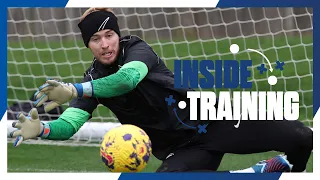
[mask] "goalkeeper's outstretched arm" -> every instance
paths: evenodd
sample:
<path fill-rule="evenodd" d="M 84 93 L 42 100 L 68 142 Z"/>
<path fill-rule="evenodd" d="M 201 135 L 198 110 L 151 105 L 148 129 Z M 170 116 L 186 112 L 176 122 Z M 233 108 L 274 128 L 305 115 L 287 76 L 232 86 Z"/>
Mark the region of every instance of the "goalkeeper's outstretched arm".
<path fill-rule="evenodd" d="M 124 65 L 117 73 L 101 78 L 87 82 L 74 84 L 60 82 L 56 80 L 47 80 L 46 84 L 40 87 L 38 91 L 35 95 L 36 100 L 34 103 L 36 107 L 38 107 L 48 100 L 52 101 L 45 106 L 45 111 L 48 112 L 53 109 L 60 105 L 65 103 L 72 99 L 77 98 L 86 98 L 90 97 L 103 98 L 108 98 L 117 96 L 122 95 L 133 90 L 142 79 L 146 76 L 148 72 L 148 68 L 146 64 L 140 61 L 133 61 Z"/>
<path fill-rule="evenodd" d="M 45 111 L 47 112 L 56 107 L 71 100 L 71 99 L 76 98 L 96 97 L 97 98 L 108 98 L 122 95 L 127 93 L 133 90 L 147 75 L 150 70 L 159 63 L 159 58 L 145 42 L 141 42 L 136 44 L 127 50 L 126 58 L 125 58 L 123 66 L 115 73 L 111 75 L 97 79 L 89 81 L 90 82 L 72 84 L 70 83 L 65 83 L 54 80 L 48 80 L 45 84 L 40 87 L 38 91 L 35 95 L 35 104 L 37 107 L 41 105 L 48 100 L 52 100 L 49 104 L 45 106 Z"/>

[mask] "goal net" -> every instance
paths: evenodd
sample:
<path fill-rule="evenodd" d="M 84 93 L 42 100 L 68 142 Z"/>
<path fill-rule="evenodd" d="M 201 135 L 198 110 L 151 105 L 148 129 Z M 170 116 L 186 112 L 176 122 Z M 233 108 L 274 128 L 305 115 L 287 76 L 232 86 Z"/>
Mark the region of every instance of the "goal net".
<path fill-rule="evenodd" d="M 313 45 L 312 8 L 306 8 L 169 8 L 117 8 L 113 11 L 117 14 L 122 35 L 130 34 L 139 36 L 150 44 L 171 70 L 173 70 L 173 62 L 177 59 L 205 60 L 234 59 L 240 60 L 249 59 L 253 60 L 252 73 L 253 90 L 265 91 L 270 90 L 279 91 L 298 91 L 300 95 L 300 120 L 306 124 L 312 127 L 312 97 L 313 89 L 312 85 L 313 77 L 312 68 L 313 60 L 312 51 Z M 56 78 L 73 83 L 82 81 L 84 71 L 90 66 L 93 57 L 83 43 L 77 25 L 82 14 L 87 9 L 79 8 L 10 8 L 8 12 L 8 52 L 8 69 L 7 73 L 8 79 L 8 130 L 12 129 L 10 124 L 15 118 L 11 114 L 22 109 L 27 110 L 30 106 L 32 96 L 39 86 L 43 84 L 47 77 Z M 112 128 L 119 125 L 116 117 L 106 107 L 100 106 L 94 111 L 93 116 L 70 141 L 63 142 L 70 144 L 97 144 L 101 139 L 103 134 Z M 263 63 L 267 66 L 267 62 L 259 54 L 247 51 L 248 48 L 257 50 L 266 55 L 270 61 L 274 70 L 272 74 L 268 71 L 260 74 L 257 68 Z M 269 86 L 267 79 L 271 75 L 275 75 L 278 79 L 277 85 Z M 238 44 L 241 50 L 236 54 L 232 54 L 229 48 L 231 44 Z M 283 72 L 274 68 L 278 60 L 285 63 Z M 56 116 L 48 114 L 40 114 L 49 121 L 56 118 Z M 42 140 L 36 140 L 35 143 L 42 143 L 47 142 Z M 61 107 L 66 109 L 67 104 Z"/>

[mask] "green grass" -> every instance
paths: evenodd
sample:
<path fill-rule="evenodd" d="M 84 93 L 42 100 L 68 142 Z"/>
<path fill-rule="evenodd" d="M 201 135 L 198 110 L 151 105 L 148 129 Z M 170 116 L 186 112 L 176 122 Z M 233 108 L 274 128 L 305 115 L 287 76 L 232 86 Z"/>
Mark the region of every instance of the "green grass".
<path fill-rule="evenodd" d="M 257 80 L 253 84 L 253 90 L 265 91 L 266 90 L 299 91 L 300 95 L 300 120 L 312 119 L 312 64 L 313 54 L 312 37 L 308 36 L 301 37 L 278 37 L 256 37 L 209 41 L 190 41 L 191 43 L 175 40 L 175 42 L 162 41 L 160 46 L 158 41 L 148 41 L 163 60 L 164 59 L 169 69 L 173 70 L 173 63 L 175 59 L 179 59 L 183 60 L 187 59 L 198 60 L 208 59 L 212 60 L 223 59 L 221 60 L 235 59 L 239 60 L 252 59 L 254 67 L 262 63 L 267 64 L 259 54 L 252 52 L 249 53 L 243 50 L 250 48 L 262 51 L 268 57 L 272 64 L 274 71 L 260 75 L 256 69 L 252 70 L 252 79 Z M 83 75 L 84 70 L 88 68 L 92 61 L 91 52 L 87 49 L 80 50 L 74 47 L 84 47 L 81 41 L 76 42 L 72 41 L 53 42 L 43 43 L 29 40 L 21 42 L 8 42 L 8 74 L 8 105 L 10 105 L 16 100 L 27 100 L 44 81 L 46 77 L 54 77 L 61 76 L 61 80 L 74 83 L 80 82 Z M 93 114 L 93 121 L 100 121 L 105 117 L 109 117 L 113 114 L 105 107 L 99 107 Z M 229 47 L 233 43 L 240 45 L 240 51 L 237 55 L 230 54 Z M 278 59 L 286 63 L 285 70 L 281 72 L 275 69 L 275 63 Z M 266 79 L 271 75 L 275 75 L 278 79 L 278 83 L 271 88 Z M 312 122 L 307 122 L 307 125 L 312 126 Z M 219 88 L 217 91 L 224 90 Z"/>
<path fill-rule="evenodd" d="M 31 145 L 23 144 L 17 148 L 14 148 L 11 143 L 8 143 L 8 172 L 106 172 L 107 170 L 100 158 L 99 153 L 99 147 L 73 147 L 59 146 L 37 145 Z M 219 168 L 218 171 L 236 170 L 250 167 L 261 160 L 273 157 L 280 153 L 275 152 L 266 152 L 268 153 L 263 153 L 247 155 L 242 155 L 226 154 L 223 159 Z M 155 172 L 161 163 L 161 162 L 153 156 L 143 172 Z M 311 156 L 307 166 L 307 172 L 313 172 L 313 156 Z"/>

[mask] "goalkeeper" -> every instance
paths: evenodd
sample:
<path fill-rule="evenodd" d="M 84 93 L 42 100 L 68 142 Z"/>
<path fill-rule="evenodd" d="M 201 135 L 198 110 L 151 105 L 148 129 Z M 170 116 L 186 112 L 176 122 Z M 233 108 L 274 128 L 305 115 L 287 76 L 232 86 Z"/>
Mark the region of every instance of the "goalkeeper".
<path fill-rule="evenodd" d="M 243 171 L 248 172 L 269 172 L 282 171 L 300 172 L 304 171 L 313 147 L 313 132 L 298 121 L 242 121 L 239 129 L 234 128 L 234 121 L 213 121 L 208 125 L 206 134 L 199 134 L 196 129 L 191 129 L 179 122 L 174 114 L 173 107 L 164 100 L 171 95 L 175 98 L 176 102 L 184 101 L 188 103 L 187 92 L 192 89 L 174 89 L 174 75 L 146 42 L 135 36 L 129 36 L 121 37 L 116 17 L 110 9 L 97 8 L 90 8 L 82 15 L 79 25 L 84 43 L 91 51 L 94 57 L 93 63 L 85 72 L 83 82 L 74 84 L 59 82 L 55 80 L 47 80 L 45 84 L 41 86 L 35 95 L 36 99 L 35 104 L 38 107 L 48 100 L 52 101 L 45 105 L 46 112 L 64 103 L 71 101 L 69 106 L 58 119 L 45 124 L 40 122 L 36 109 L 31 110 L 29 119 L 20 113 L 18 122 L 12 125 L 19 130 L 10 133 L 12 137 L 17 137 L 14 145 L 18 146 L 25 140 L 37 137 L 53 140 L 66 140 L 73 136 L 91 117 L 93 112 L 99 104 L 106 106 L 114 113 L 122 124 L 133 124 L 145 130 L 152 141 L 154 156 L 163 161 L 157 172 L 188 171 L 216 171 L 225 153 L 246 154 L 265 152 L 274 150 L 287 154 L 275 157 L 268 161 L 263 161 L 252 167 Z M 197 126 L 199 121 L 189 121 L 189 106 L 182 110 L 177 108 L 177 113 L 183 122 L 192 126 Z"/>

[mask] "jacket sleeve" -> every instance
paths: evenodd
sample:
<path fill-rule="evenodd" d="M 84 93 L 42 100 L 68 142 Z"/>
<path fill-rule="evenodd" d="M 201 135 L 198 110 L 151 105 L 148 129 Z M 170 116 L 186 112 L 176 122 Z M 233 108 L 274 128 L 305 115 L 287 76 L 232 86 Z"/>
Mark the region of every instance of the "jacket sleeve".
<path fill-rule="evenodd" d="M 133 90 L 142 80 L 147 74 L 148 73 L 148 69 L 146 65 L 142 62 L 137 61 L 133 61 L 124 65 L 119 71 L 112 75 L 91 81 L 91 83 L 87 85 L 87 89 L 91 90 L 92 97 L 104 98 L 108 98 L 117 96 L 125 94 Z"/>
<path fill-rule="evenodd" d="M 99 104 L 97 99 L 93 98 L 78 98 L 72 100 L 69 106 L 60 116 L 57 120 L 52 121 L 48 122 L 45 126 L 50 130 L 49 134 L 45 136 L 42 136 L 42 138 L 53 140 L 66 140 L 72 137 L 84 124 L 87 121 L 92 117 L 93 112 Z M 90 81 L 89 77 L 85 77 L 83 81 L 83 82 Z"/>
<path fill-rule="evenodd" d="M 139 42 L 131 46 L 125 50 L 126 52 L 124 58 L 124 65 L 115 73 L 109 76 L 90 81 L 90 82 L 74 84 L 77 90 L 81 97 L 86 96 L 91 97 L 104 98 L 108 98 L 122 95 L 127 93 L 133 90 L 147 75 L 150 70 L 159 63 L 160 60 L 149 45 L 143 41 L 139 41 Z"/>

